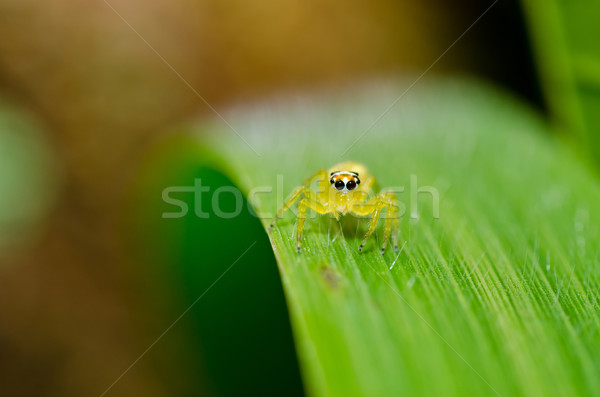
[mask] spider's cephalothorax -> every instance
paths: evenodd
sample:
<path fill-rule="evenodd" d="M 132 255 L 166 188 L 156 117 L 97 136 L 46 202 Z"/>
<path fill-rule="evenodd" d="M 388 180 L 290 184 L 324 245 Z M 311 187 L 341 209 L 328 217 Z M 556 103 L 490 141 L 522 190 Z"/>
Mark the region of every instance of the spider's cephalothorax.
<path fill-rule="evenodd" d="M 359 247 L 359 252 L 375 230 L 382 211 L 386 210 L 386 216 L 384 230 L 384 239 L 381 250 L 383 254 L 391 233 L 395 251 L 397 251 L 398 227 L 399 221 L 397 199 L 393 192 L 380 192 L 367 200 L 375 181 L 362 164 L 354 162 L 346 162 L 337 165 L 328 170 L 322 169 L 293 191 L 275 217 L 269 228 L 269 231 L 282 214 L 297 200 L 301 199 L 298 208 L 297 241 L 297 248 L 299 253 L 301 248 L 302 234 L 307 207 L 320 214 L 330 213 L 337 219 L 342 215 L 350 213 L 357 216 L 370 216 L 369 228 Z M 309 186 L 315 182 L 319 185 L 316 192 Z"/>

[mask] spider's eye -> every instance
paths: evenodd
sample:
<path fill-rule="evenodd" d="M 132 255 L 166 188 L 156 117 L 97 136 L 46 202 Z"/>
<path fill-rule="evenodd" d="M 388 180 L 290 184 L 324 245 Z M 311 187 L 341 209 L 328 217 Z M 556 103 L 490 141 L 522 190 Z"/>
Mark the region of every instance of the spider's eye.
<path fill-rule="evenodd" d="M 330 184 L 332 184 L 333 185 L 335 181 L 333 178 L 330 180 Z"/>
<path fill-rule="evenodd" d="M 337 180 L 335 183 L 335 188 L 338 190 L 343 190 L 345 186 L 344 182 L 341 180 Z"/>
<path fill-rule="evenodd" d="M 353 180 L 351 180 L 346 183 L 346 188 L 350 191 L 355 189 L 357 185 L 355 181 Z"/>

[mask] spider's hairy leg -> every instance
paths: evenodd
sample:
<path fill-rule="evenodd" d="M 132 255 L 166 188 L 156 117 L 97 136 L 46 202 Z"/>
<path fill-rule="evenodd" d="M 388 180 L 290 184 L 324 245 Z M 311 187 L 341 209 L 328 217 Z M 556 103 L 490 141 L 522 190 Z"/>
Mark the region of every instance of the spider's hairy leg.
<path fill-rule="evenodd" d="M 305 198 L 299 203 L 298 208 L 297 233 L 297 252 L 300 253 L 301 251 L 301 246 L 304 224 L 306 216 L 306 209 L 307 207 L 313 210 L 319 214 L 325 214 L 329 211 L 321 203 L 315 200 L 316 196 L 314 196 L 313 199 Z"/>
<path fill-rule="evenodd" d="M 394 252 L 398 253 L 399 251 L 398 243 L 399 227 L 399 215 L 398 208 L 396 205 L 395 213 L 395 217 L 392 223 L 392 240 L 394 248 Z"/>
<path fill-rule="evenodd" d="M 368 240 L 375 231 L 382 211 L 387 208 L 388 212 L 385 225 L 384 238 L 384 242 L 381 251 L 384 255 L 386 244 L 393 227 L 397 227 L 398 223 L 398 208 L 395 195 L 392 193 L 381 193 L 362 204 L 358 204 L 353 207 L 352 212 L 356 215 L 362 216 L 371 215 L 371 218 L 368 229 L 359 247 L 359 252 L 365 246 Z M 394 232 L 393 238 L 395 250 L 397 248 L 397 232 Z"/>
<path fill-rule="evenodd" d="M 281 208 L 279 209 L 268 228 L 268 232 L 272 229 L 277 221 L 285 211 L 289 209 L 299 198 L 303 191 L 308 188 L 302 186 L 298 186 L 300 187 L 295 188 L 285 201 Z"/>
<path fill-rule="evenodd" d="M 384 228 L 384 237 L 382 246 L 381 253 L 384 254 L 391 233 L 392 236 L 392 241 L 395 252 L 398 252 L 398 240 L 399 218 L 399 212 L 397 202 L 397 198 L 395 194 L 391 192 L 382 193 L 388 203 Z"/>
<path fill-rule="evenodd" d="M 317 180 L 326 181 L 328 180 L 327 170 L 325 169 L 320 169 L 303 183 L 303 186 L 310 186 L 313 182 Z"/>
<path fill-rule="evenodd" d="M 315 192 L 308 187 L 316 180 L 319 179 L 327 179 L 327 172 L 325 169 L 321 169 L 312 176 L 306 180 L 304 184 L 294 189 L 285 201 L 281 208 L 278 211 L 272 221 L 267 230 L 270 231 L 274 226 L 277 221 L 282 215 L 288 209 L 300 198 L 302 194 L 306 197 L 316 200 L 315 196 L 316 196 Z"/>

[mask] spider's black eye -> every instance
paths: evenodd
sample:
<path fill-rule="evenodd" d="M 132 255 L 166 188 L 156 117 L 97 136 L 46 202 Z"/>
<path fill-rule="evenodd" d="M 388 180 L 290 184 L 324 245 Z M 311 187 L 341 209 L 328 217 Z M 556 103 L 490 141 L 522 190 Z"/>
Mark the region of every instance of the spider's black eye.
<path fill-rule="evenodd" d="M 330 180 L 330 184 L 332 184 L 333 185 L 335 181 L 333 178 Z"/>
<path fill-rule="evenodd" d="M 355 189 L 357 185 L 355 181 L 353 180 L 351 180 L 346 183 L 346 188 L 350 191 Z"/>
<path fill-rule="evenodd" d="M 338 190 L 343 190 L 345 186 L 344 182 L 341 180 L 337 180 L 335 183 L 335 188 Z"/>

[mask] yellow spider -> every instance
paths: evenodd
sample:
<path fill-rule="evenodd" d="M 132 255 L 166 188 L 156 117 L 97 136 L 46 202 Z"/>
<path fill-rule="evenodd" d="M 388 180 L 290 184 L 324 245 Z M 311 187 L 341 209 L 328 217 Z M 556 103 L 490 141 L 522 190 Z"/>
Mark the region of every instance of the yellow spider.
<path fill-rule="evenodd" d="M 371 216 L 368 229 L 358 249 L 360 252 L 377 227 L 378 221 L 383 210 L 387 211 L 384 228 L 384 239 L 380 253 L 385 254 L 385 249 L 391 233 L 395 251 L 398 252 L 398 231 L 399 221 L 397 199 L 395 193 L 383 191 L 367 200 L 369 194 L 374 187 L 375 181 L 374 177 L 369 174 L 365 166 L 356 162 L 344 162 L 334 166 L 329 170 L 322 169 L 306 180 L 304 184 L 294 189 L 274 218 L 268 229 L 270 231 L 282 214 L 294 204 L 298 199 L 302 198 L 298 206 L 297 239 L 297 252 L 301 251 L 302 234 L 305 220 L 307 207 L 320 214 L 331 213 L 338 221 L 340 216 L 350 213 L 356 216 Z M 314 182 L 318 182 L 318 191 L 314 191 L 310 187 Z"/>

